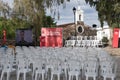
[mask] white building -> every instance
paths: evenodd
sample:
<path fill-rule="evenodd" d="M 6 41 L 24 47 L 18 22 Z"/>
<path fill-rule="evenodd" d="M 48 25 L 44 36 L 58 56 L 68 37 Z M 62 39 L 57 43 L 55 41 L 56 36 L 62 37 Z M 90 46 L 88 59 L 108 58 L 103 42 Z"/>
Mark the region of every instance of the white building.
<path fill-rule="evenodd" d="M 98 40 L 102 40 L 103 37 L 108 37 L 106 38 L 110 39 L 110 28 L 107 26 L 103 26 L 103 30 L 101 27 L 97 28 L 96 27 L 97 33 L 97 38 Z"/>
<path fill-rule="evenodd" d="M 79 5 L 77 10 L 76 11 L 76 15 L 75 13 L 76 21 L 75 19 L 76 25 L 78 21 L 82 21 L 83 23 L 84 19 L 84 12 Z"/>
<path fill-rule="evenodd" d="M 111 35 L 109 26 L 103 26 L 103 28 L 99 27 L 95 28 L 97 31 L 97 35 L 96 35 L 98 40 L 102 40 L 103 37 L 108 37 L 106 38 L 110 39 L 110 35 Z M 84 22 L 84 12 L 79 5 L 78 8 L 76 10 L 76 15 L 75 13 L 76 21 L 75 19 L 76 24 L 79 22 Z"/>

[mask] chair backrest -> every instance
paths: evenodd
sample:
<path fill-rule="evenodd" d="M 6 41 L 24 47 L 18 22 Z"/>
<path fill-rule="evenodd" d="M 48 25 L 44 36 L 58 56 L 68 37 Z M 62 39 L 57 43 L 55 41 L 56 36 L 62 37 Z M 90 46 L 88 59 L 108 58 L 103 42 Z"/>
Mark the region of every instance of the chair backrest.
<path fill-rule="evenodd" d="M 45 64 L 44 64 L 42 59 L 35 59 L 33 65 L 33 70 L 37 70 L 42 71 L 44 68 L 45 70 Z"/>
<path fill-rule="evenodd" d="M 98 62 L 96 61 L 88 60 L 90 61 L 86 61 L 85 64 L 84 69 L 85 67 L 84 71 L 85 69 L 85 73 L 92 74 L 96 74 L 97 76 L 98 72 Z"/>
<path fill-rule="evenodd" d="M 101 63 L 100 66 L 101 75 L 108 75 L 115 74 L 116 76 L 117 64 L 115 62 L 111 61 L 105 61 Z"/>
<path fill-rule="evenodd" d="M 80 65 L 81 62 L 77 60 L 72 59 L 68 61 L 69 72 L 70 71 L 80 71 L 82 68 L 81 63 Z"/>
<path fill-rule="evenodd" d="M 25 58 L 19 58 L 18 61 L 18 65 L 17 63 L 18 70 L 22 70 L 27 69 L 30 67 L 28 60 Z"/>
<path fill-rule="evenodd" d="M 2 62 L 4 63 L 2 63 L 3 69 L 7 69 L 11 70 L 13 66 L 13 62 L 10 57 L 5 56 Z"/>

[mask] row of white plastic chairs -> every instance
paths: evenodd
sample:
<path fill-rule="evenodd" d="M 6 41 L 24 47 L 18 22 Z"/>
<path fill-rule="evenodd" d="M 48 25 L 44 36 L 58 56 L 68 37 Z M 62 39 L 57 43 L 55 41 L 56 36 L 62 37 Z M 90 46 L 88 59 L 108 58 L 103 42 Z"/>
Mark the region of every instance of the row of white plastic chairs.
<path fill-rule="evenodd" d="M 97 36 L 71 36 L 71 38 L 69 39 L 74 40 L 97 40 Z"/>
<path fill-rule="evenodd" d="M 83 48 L 65 48 L 67 47 L 59 48 L 49 48 L 31 47 L 24 47 L 26 46 L 21 47 L 17 46 L 16 49 L 16 54 L 17 52 L 16 59 L 13 58 L 13 55 L 10 55 L 11 50 L 7 50 L 5 55 L 3 56 L 8 58 L 0 58 L 3 61 L 1 70 L 2 70 L 1 76 L 1 80 L 2 80 L 4 73 L 6 72 L 8 73 L 7 78 L 7 80 L 9 80 L 10 74 L 10 72 L 15 71 L 17 72 L 17 80 L 19 80 L 20 74 L 21 73 L 25 74 L 24 75 L 24 80 L 26 80 L 26 76 L 27 72 L 32 72 L 32 79 L 35 80 L 39 77 L 38 74 L 41 74 L 42 76 L 42 80 L 44 80 L 44 78 L 48 78 L 48 80 L 51 78 L 51 80 L 53 80 L 53 75 L 57 75 L 58 76 L 58 80 L 60 80 L 60 75 L 63 74 L 64 74 L 65 79 L 67 80 L 69 75 L 69 80 L 73 79 L 73 76 L 77 77 L 76 78 L 76 80 L 78 80 L 79 76 L 80 77 L 86 76 L 86 80 L 88 80 L 88 77 L 92 77 L 96 80 L 96 76 L 97 77 L 99 72 L 100 72 L 100 75 L 104 77 L 105 80 L 107 78 L 105 77 L 115 78 L 116 74 L 115 75 L 116 69 L 116 68 L 117 67 L 113 66 L 114 62 L 111 56 L 106 52 L 99 48 L 87 48 L 89 49 Z M 16 63 L 17 68 L 14 68 L 13 66 L 15 61 Z M 51 74 L 51 77 L 49 77 L 50 74 L 47 73 L 49 73 L 49 68 L 51 71 L 50 70 Z M 100 67 L 100 71 L 97 70 L 99 70 L 99 65 Z M 31 67 L 32 64 L 32 69 Z M 114 73 L 113 71 L 114 68 Z M 112 69 L 112 73 L 111 71 Z M 7 62 L 4 62 L 5 61 Z M 111 76 L 112 75 L 114 76 Z"/>
<path fill-rule="evenodd" d="M 65 46 L 68 47 L 75 47 L 73 46 L 82 47 L 87 47 L 85 46 L 90 47 L 98 47 L 103 45 L 101 41 L 97 40 L 66 40 L 65 42 Z"/>

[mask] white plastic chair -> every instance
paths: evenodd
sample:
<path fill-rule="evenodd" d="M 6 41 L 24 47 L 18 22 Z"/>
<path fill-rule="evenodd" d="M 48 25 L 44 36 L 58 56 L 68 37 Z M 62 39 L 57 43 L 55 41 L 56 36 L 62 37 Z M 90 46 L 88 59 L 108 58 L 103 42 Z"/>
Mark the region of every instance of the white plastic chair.
<path fill-rule="evenodd" d="M 27 60 L 24 58 L 20 59 L 19 60 L 17 66 L 17 80 L 19 80 L 20 74 L 23 73 L 24 80 L 26 80 L 26 74 L 32 70 L 29 68 L 29 64 Z"/>
<path fill-rule="evenodd" d="M 95 60 L 91 61 L 93 60 L 89 60 L 85 62 L 84 71 L 84 75 L 85 73 L 86 80 L 89 80 L 89 77 L 92 77 L 94 79 L 92 80 L 96 80 L 96 78 L 98 75 L 98 62 L 94 61 Z"/>
<path fill-rule="evenodd" d="M 108 78 L 111 78 L 111 80 L 115 80 L 116 76 L 116 74 L 117 64 L 116 64 L 112 61 L 103 61 L 102 63 L 101 61 L 100 68 L 100 74 L 103 78 L 105 80 Z"/>
<path fill-rule="evenodd" d="M 10 76 L 10 73 L 16 70 L 17 69 L 13 68 L 13 61 L 12 63 L 11 59 L 9 59 L 6 55 L 6 57 L 3 62 L 3 65 L 1 66 L 3 66 L 1 75 L 1 79 L 0 80 L 3 80 L 3 77 L 6 72 L 7 74 L 7 80 L 9 80 Z"/>
<path fill-rule="evenodd" d="M 54 75 L 57 75 L 57 80 L 60 80 L 60 75 L 63 73 L 60 60 L 54 59 L 52 59 L 52 63 L 50 64 L 52 64 L 51 73 L 51 80 L 53 80 Z"/>
<path fill-rule="evenodd" d="M 76 45 L 74 46 L 81 47 L 82 40 L 77 40 L 76 43 Z"/>
<path fill-rule="evenodd" d="M 75 60 L 70 60 L 69 59 L 68 64 L 69 69 L 68 70 L 69 80 L 71 80 L 72 77 L 72 80 L 73 80 L 74 75 L 76 78 L 76 80 L 79 80 L 79 75 L 80 77 L 81 73 L 82 66 L 81 66 L 79 61 Z"/>
<path fill-rule="evenodd" d="M 65 42 L 65 46 L 67 46 L 74 47 L 75 45 L 75 40 L 68 40 L 66 41 Z"/>
<path fill-rule="evenodd" d="M 35 80 L 36 80 L 38 79 L 38 75 L 41 75 L 42 76 L 42 80 L 44 80 L 45 74 L 45 63 L 42 63 L 43 60 L 42 59 L 40 60 L 35 60 L 33 64 L 33 66 L 35 69 Z"/>

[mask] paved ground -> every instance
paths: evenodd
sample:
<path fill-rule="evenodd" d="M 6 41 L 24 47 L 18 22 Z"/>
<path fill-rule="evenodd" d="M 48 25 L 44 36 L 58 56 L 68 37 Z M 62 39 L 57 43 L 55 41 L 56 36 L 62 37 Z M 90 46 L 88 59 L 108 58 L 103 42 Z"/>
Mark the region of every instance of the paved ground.
<path fill-rule="evenodd" d="M 115 57 L 117 66 L 117 76 L 116 80 L 120 80 L 120 48 L 113 48 L 110 46 L 103 48 L 105 50 L 110 54 Z"/>
<path fill-rule="evenodd" d="M 120 56 L 120 48 L 113 48 L 110 46 L 103 48 L 105 50 L 109 53 L 114 56 Z"/>
<path fill-rule="evenodd" d="M 116 56 L 117 69 L 117 79 L 115 80 L 120 80 L 120 56 Z"/>

